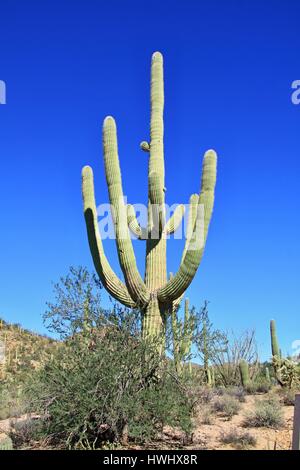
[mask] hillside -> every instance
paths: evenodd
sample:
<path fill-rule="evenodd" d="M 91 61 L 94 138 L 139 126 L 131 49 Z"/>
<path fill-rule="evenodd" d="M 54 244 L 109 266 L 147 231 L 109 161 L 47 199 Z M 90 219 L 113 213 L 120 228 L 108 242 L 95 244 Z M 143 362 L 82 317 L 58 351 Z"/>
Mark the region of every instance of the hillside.
<path fill-rule="evenodd" d="M 49 356 L 56 346 L 57 342 L 49 337 L 40 335 L 23 328 L 18 324 L 11 324 L 6 322 L 0 318 L 0 376 L 2 381 L 9 381 L 14 380 L 35 369 L 41 365 L 44 361 Z"/>

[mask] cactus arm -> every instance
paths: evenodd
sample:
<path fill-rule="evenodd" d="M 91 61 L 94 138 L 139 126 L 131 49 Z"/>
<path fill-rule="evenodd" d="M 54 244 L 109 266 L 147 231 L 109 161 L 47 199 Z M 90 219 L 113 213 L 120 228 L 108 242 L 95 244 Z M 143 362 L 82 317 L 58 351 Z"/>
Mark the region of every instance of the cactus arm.
<path fill-rule="evenodd" d="M 183 217 L 185 213 L 185 206 L 182 204 L 177 206 L 173 214 L 169 219 L 165 226 L 164 231 L 167 235 L 172 234 L 178 229 L 182 221 Z"/>
<path fill-rule="evenodd" d="M 184 291 L 177 299 L 173 301 L 173 304 L 174 308 L 179 309 L 181 303 L 184 296 Z"/>
<path fill-rule="evenodd" d="M 90 166 L 85 166 L 82 171 L 82 190 L 84 206 L 84 213 L 86 224 L 88 239 L 91 252 L 95 268 L 103 285 L 111 296 L 126 306 L 130 307 L 134 307 L 135 303 L 131 298 L 126 287 L 113 271 L 105 255 L 101 238 L 98 227 L 96 205 L 94 191 L 93 172 Z"/>
<path fill-rule="evenodd" d="M 185 255 L 187 251 L 190 241 L 192 237 L 195 224 L 197 215 L 197 210 L 199 199 L 199 195 L 197 194 L 192 194 L 189 201 L 189 214 L 186 233 L 186 237 L 185 244 L 182 256 L 181 263 L 183 263 Z"/>
<path fill-rule="evenodd" d="M 186 232 L 186 237 L 185 244 L 182 256 L 181 263 L 183 262 L 188 246 L 192 236 L 193 230 L 195 224 L 197 212 L 197 207 L 199 198 L 199 194 L 192 194 L 189 201 L 189 211 L 187 227 Z M 174 308 L 178 309 L 184 296 L 184 291 L 178 298 L 173 301 Z"/>
<path fill-rule="evenodd" d="M 151 111 L 150 134 L 150 144 L 149 149 L 150 153 L 148 174 L 149 198 L 151 205 L 159 206 L 160 210 L 158 214 L 160 231 L 163 227 L 164 223 L 164 213 L 165 187 L 164 150 L 163 142 L 164 130 L 163 118 L 164 102 L 163 67 L 163 58 L 160 52 L 156 52 L 152 55 L 151 72 Z M 154 210 L 158 210 L 156 206 Z"/>
<path fill-rule="evenodd" d="M 129 204 L 127 206 L 127 218 L 128 226 L 131 231 L 139 240 L 143 240 L 147 238 L 147 229 L 144 228 L 140 226 L 139 222 L 137 220 L 135 210 L 133 206 Z"/>
<path fill-rule="evenodd" d="M 207 236 L 210 219 L 212 214 L 214 199 L 214 191 L 216 179 L 216 167 L 217 157 L 215 151 L 211 150 L 204 155 L 202 178 L 201 183 L 201 190 L 198 203 L 196 220 L 192 236 L 189 242 L 184 258 L 176 275 L 163 286 L 158 292 L 158 299 L 162 302 L 173 301 L 179 297 L 188 287 L 192 281 L 201 262 L 204 250 L 205 243 Z M 201 206 L 204 207 L 204 226 L 203 228 Z M 201 236 L 203 233 L 204 237 Z"/>
<path fill-rule="evenodd" d="M 163 77 L 163 57 L 159 52 L 155 52 L 152 56 L 151 71 L 151 112 L 150 135 L 150 147 L 149 170 L 149 175 L 153 172 L 157 173 L 161 178 L 162 185 L 164 183 L 165 176 L 164 165 L 164 154 L 163 141 L 164 127 L 163 120 L 164 100 Z"/>
<path fill-rule="evenodd" d="M 176 312 L 178 311 L 182 300 L 184 296 L 184 292 L 181 296 L 172 302 L 172 311 L 176 311 Z M 172 279 L 174 276 L 172 272 L 170 272 L 169 277 L 169 279 Z"/>
<path fill-rule="evenodd" d="M 112 206 L 114 224 L 115 225 L 117 249 L 120 264 L 128 291 L 133 300 L 142 306 L 147 305 L 150 299 L 150 294 L 143 281 L 138 271 L 134 252 L 129 234 L 127 219 L 127 212 L 123 194 L 121 175 L 118 153 L 116 126 L 114 119 L 109 116 L 104 120 L 103 131 L 103 144 L 104 156 L 106 179 L 108 187 L 110 202 Z"/>

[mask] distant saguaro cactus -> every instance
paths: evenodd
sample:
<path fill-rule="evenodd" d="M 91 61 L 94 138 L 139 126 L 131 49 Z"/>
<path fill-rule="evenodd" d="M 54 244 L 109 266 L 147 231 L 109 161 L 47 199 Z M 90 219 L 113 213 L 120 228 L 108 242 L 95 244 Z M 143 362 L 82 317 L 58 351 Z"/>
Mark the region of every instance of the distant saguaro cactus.
<path fill-rule="evenodd" d="M 164 106 L 163 63 L 162 53 L 156 52 L 152 55 L 151 76 L 151 108 L 150 141 L 141 143 L 141 149 L 149 154 L 148 179 L 148 220 L 147 227 L 141 227 L 137 219 L 133 206 L 125 204 L 124 200 L 118 152 L 116 123 L 112 117 L 106 117 L 103 126 L 103 147 L 106 178 L 115 228 L 116 241 L 119 261 L 124 278 L 125 284 L 119 279 L 112 269 L 105 255 L 98 226 L 93 177 L 93 172 L 90 166 L 85 166 L 82 171 L 82 187 L 85 217 L 89 244 L 96 270 L 104 286 L 111 296 L 126 306 L 141 309 L 143 332 L 145 337 L 158 335 L 163 332 L 166 318 L 172 311 L 173 303 L 177 304 L 192 281 L 201 262 L 213 208 L 217 158 L 216 153 L 212 150 L 207 151 L 204 156 L 200 194 L 193 194 L 190 199 L 190 207 L 186 241 L 179 270 L 172 279 L 167 280 L 166 240 L 168 235 L 173 233 L 179 226 L 184 214 L 184 205 L 179 205 L 170 219 L 166 222 L 165 190 L 164 145 L 163 141 L 164 133 L 163 111 Z M 129 227 L 139 240 L 146 239 L 146 264 L 144 281 L 138 270 L 129 231 Z"/>
<path fill-rule="evenodd" d="M 245 360 L 241 360 L 239 364 L 240 373 L 241 377 L 241 381 L 244 388 L 246 388 L 250 383 L 249 372 L 249 368 L 248 364 Z"/>
<path fill-rule="evenodd" d="M 184 321 L 183 323 L 178 320 L 177 313 L 178 308 L 173 308 L 171 320 L 172 327 L 173 345 L 173 350 L 174 360 L 175 366 L 177 373 L 181 373 L 182 371 L 184 361 L 188 356 L 191 352 L 191 342 L 192 327 L 190 319 L 189 303 L 189 299 L 185 298 L 184 315 Z M 189 374 L 192 370 L 191 364 L 189 361 Z"/>
<path fill-rule="evenodd" d="M 277 337 L 276 326 L 275 320 L 271 320 L 270 323 L 271 346 L 272 354 L 272 362 L 276 379 L 278 383 L 282 386 L 284 385 L 282 381 L 281 373 L 282 357 L 282 356 Z"/>
<path fill-rule="evenodd" d="M 271 381 L 270 372 L 268 367 L 266 367 L 265 370 L 265 378 L 268 383 L 272 382 Z"/>
<path fill-rule="evenodd" d="M 276 329 L 276 325 L 275 320 L 271 320 L 270 322 L 270 326 L 271 342 L 272 356 L 276 356 L 281 357 L 278 341 L 277 336 Z"/>

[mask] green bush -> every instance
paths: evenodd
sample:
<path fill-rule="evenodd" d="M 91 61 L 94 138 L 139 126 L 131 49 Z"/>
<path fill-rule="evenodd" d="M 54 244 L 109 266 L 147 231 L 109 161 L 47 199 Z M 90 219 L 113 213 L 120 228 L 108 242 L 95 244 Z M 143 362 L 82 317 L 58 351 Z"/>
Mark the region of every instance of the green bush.
<path fill-rule="evenodd" d="M 127 439 L 137 442 L 147 442 L 157 437 L 165 425 L 176 426 L 188 434 L 191 430 L 191 416 L 194 402 L 188 396 L 184 383 L 179 381 L 170 371 L 168 362 L 160 357 L 155 345 L 144 342 L 141 338 L 135 315 L 127 312 L 123 315 L 112 312 L 100 329 L 93 328 L 76 334 L 61 346 L 50 362 L 41 370 L 37 372 L 26 392 L 30 401 L 30 409 L 44 417 L 44 434 L 59 448 L 99 448 L 106 442 L 120 442 L 125 443 Z"/>
<path fill-rule="evenodd" d="M 20 383 L 8 382 L 6 381 L 0 384 L 0 420 L 3 420 L 9 418 L 17 417 L 24 412 L 24 406 L 21 387 Z"/>
<path fill-rule="evenodd" d="M 283 418 L 283 414 L 281 406 L 278 400 L 270 396 L 269 398 L 255 402 L 255 409 L 250 413 L 249 413 L 244 422 L 245 427 L 265 427 L 278 429 L 282 426 L 284 422 Z"/>

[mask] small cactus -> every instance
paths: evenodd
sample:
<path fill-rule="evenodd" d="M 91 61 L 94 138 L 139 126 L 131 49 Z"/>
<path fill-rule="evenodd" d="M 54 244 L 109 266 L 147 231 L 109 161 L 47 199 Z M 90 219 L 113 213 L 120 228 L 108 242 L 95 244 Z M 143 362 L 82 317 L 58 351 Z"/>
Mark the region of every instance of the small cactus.
<path fill-rule="evenodd" d="M 241 360 L 239 364 L 240 373 L 241 377 L 242 384 L 244 388 L 246 388 L 248 387 L 250 383 L 249 372 L 249 368 L 248 364 L 245 360 Z"/>

